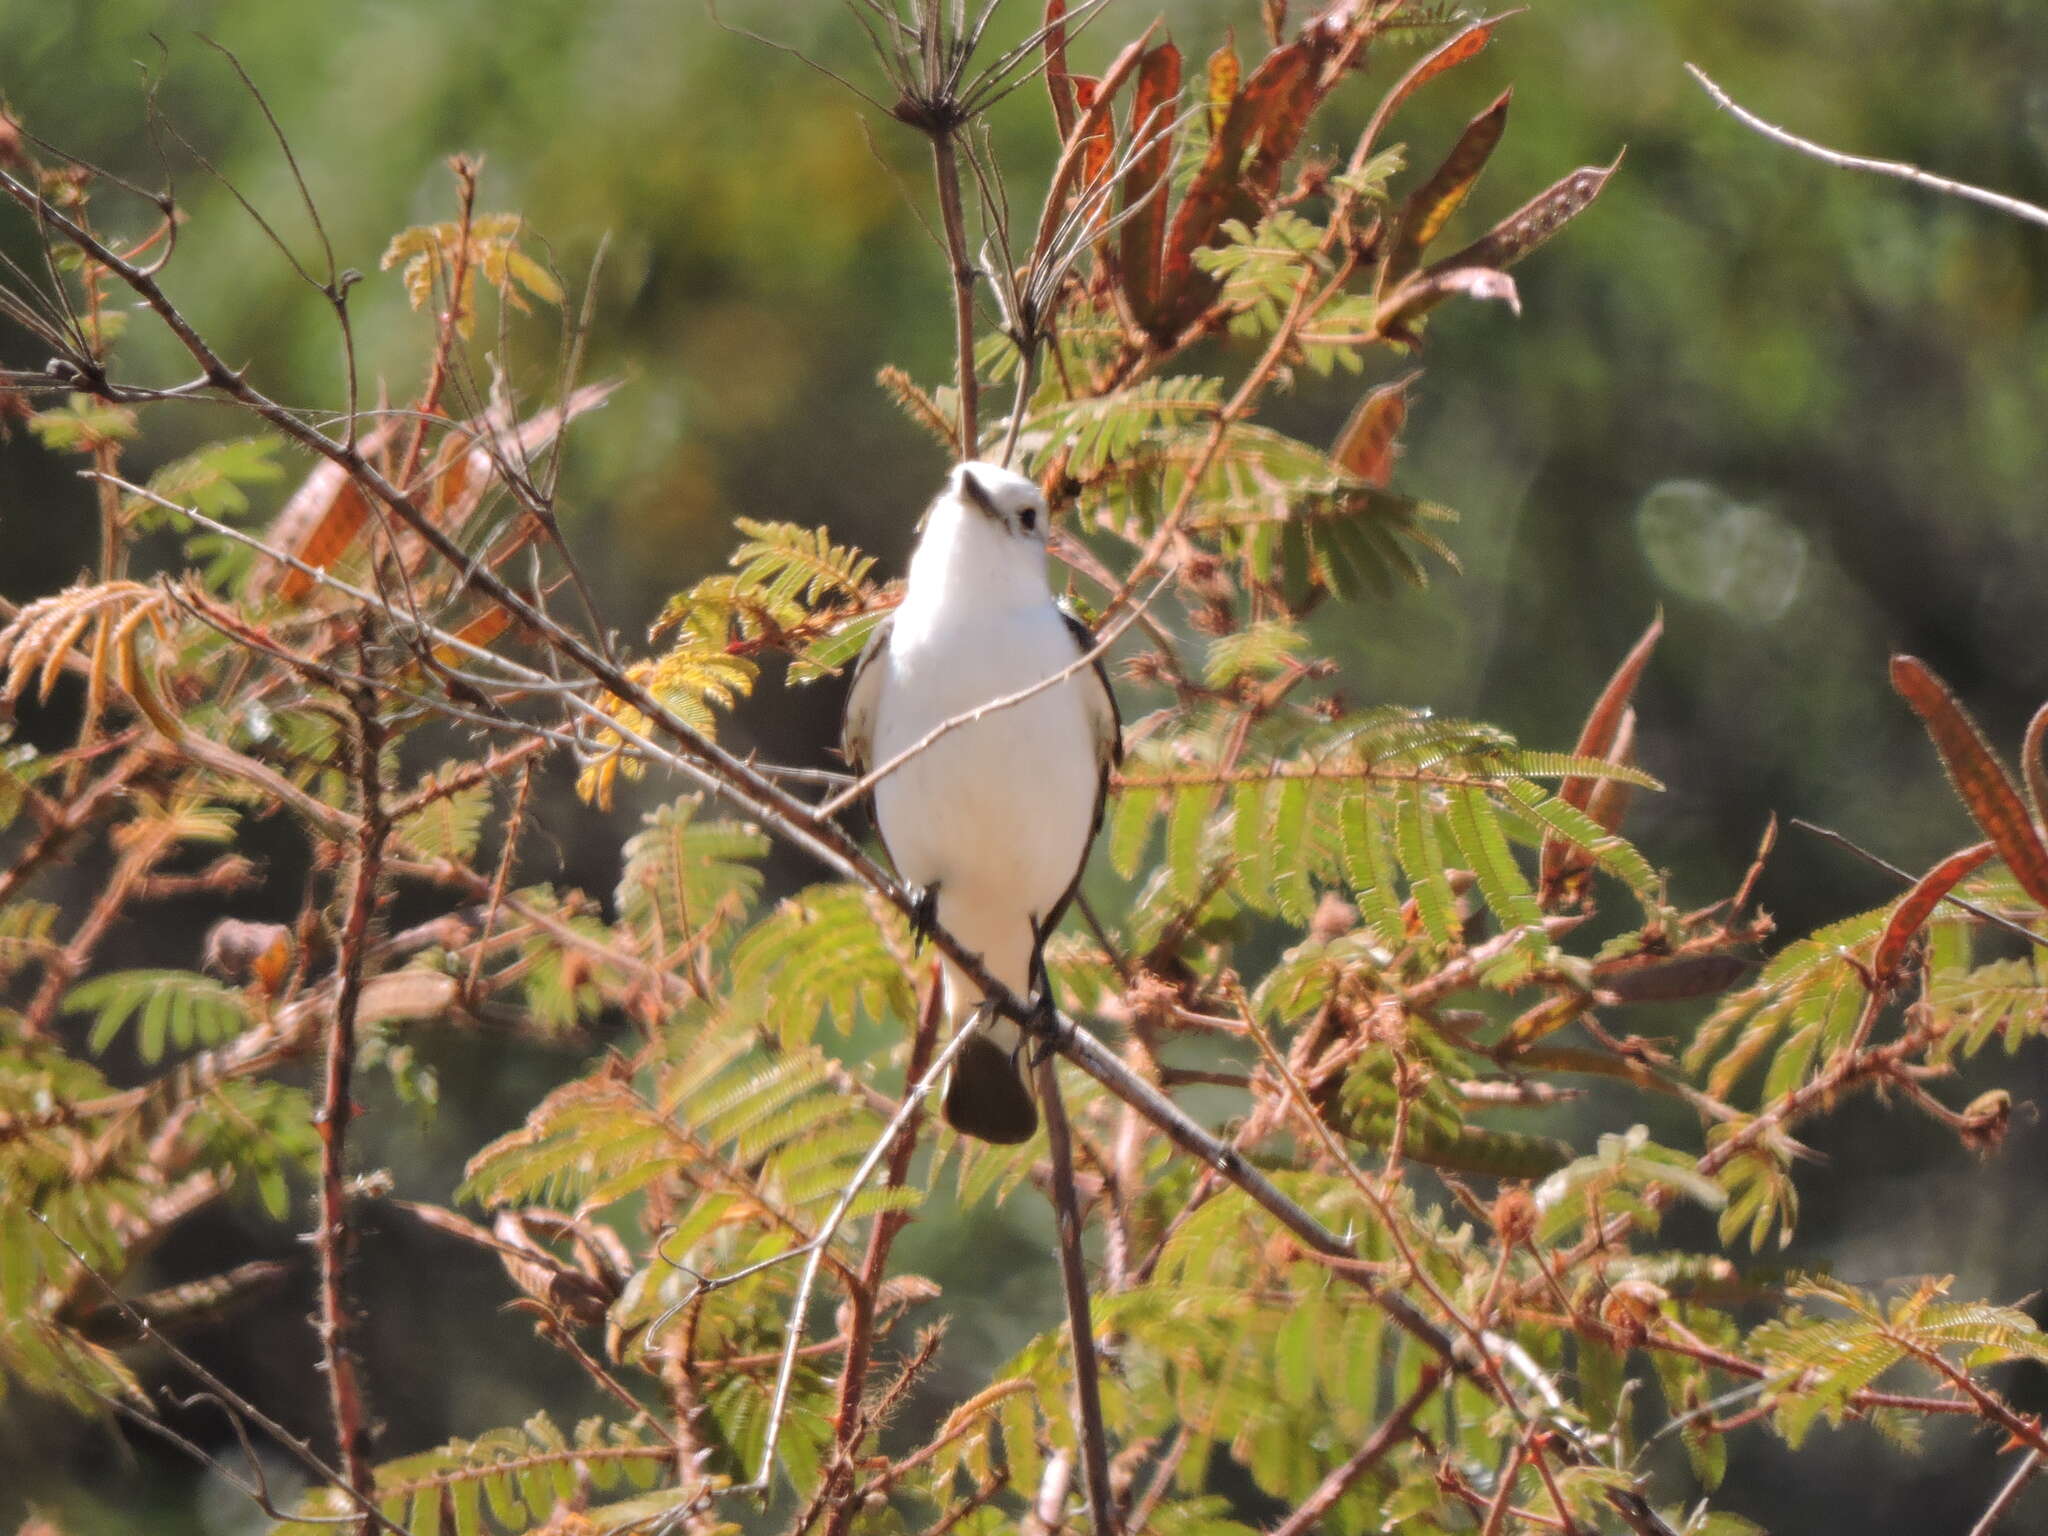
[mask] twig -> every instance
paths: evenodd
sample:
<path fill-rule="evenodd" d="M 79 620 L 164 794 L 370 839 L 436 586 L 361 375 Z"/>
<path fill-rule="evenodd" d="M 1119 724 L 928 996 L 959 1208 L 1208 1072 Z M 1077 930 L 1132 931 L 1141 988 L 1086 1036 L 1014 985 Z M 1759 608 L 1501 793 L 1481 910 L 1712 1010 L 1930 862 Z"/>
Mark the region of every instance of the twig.
<path fill-rule="evenodd" d="M 2011 1476 L 1970 1531 L 1969 1536 L 1990 1536 L 2000 1520 L 2012 1507 L 2041 1466 L 2044 1454 L 2038 1449 L 2032 1449 L 2023 1457 Z"/>
<path fill-rule="evenodd" d="M 322 1147 L 318 1235 L 320 1310 L 318 1327 L 342 1472 L 352 1488 L 372 1487 L 363 1396 L 350 1340 L 352 1324 L 344 1283 L 351 1246 L 344 1179 L 347 1130 L 355 1111 L 350 1091 L 358 1006 L 362 995 L 364 966 L 389 822 L 383 805 L 381 755 L 385 735 L 372 697 L 358 694 L 352 701 L 356 718 L 355 763 L 361 818 L 346 919 L 339 946 L 336 1003 L 329 1028 L 321 1109 L 317 1121 Z"/>
<path fill-rule="evenodd" d="M 908 1217 L 902 1212 L 884 1211 L 875 1217 L 857 1285 L 850 1290 L 845 1360 L 841 1372 L 835 1422 L 838 1459 L 850 1484 L 854 1454 L 867 1427 L 862 1401 L 875 1331 L 875 1303 L 893 1241 Z M 944 1009 L 943 988 L 935 976 L 929 987 L 913 1039 L 905 1074 L 906 1101 L 916 1106 L 915 1085 L 926 1075 Z M 920 1127 L 915 1108 L 895 1136 L 883 1187 L 900 1188 L 907 1178 Z M 827 1536 L 843 1536 L 862 1506 L 858 1500 L 844 1496 L 833 1506 L 826 1528 Z"/>
<path fill-rule="evenodd" d="M 1909 163 L 1856 156 L 1833 150 L 1770 123 L 1741 106 L 1697 66 L 1689 62 L 1684 66 L 1719 108 L 1724 109 L 1745 126 L 1772 141 L 1834 167 L 1867 172 L 1908 182 L 1947 196 L 1973 201 L 2025 221 L 2048 227 L 2048 209 L 2023 200 L 1930 173 Z"/>
<path fill-rule="evenodd" d="M 975 367 L 975 325 L 973 287 L 977 272 L 969 257 L 961 196 L 961 185 L 952 126 L 930 133 L 932 153 L 953 292 L 956 334 L 959 443 L 964 457 L 976 457 L 979 440 L 979 384 Z"/>
<path fill-rule="evenodd" d="M 1860 859 L 1910 885 L 1916 881 L 1918 877 L 1857 844 L 1843 834 L 1799 818 L 1789 818 L 1790 825 L 1837 844 Z M 1953 894 L 1947 894 L 1941 900 L 1986 922 L 2003 929 L 2037 946 L 2048 948 L 2048 937 L 2028 928 L 2017 922 Z"/>
<path fill-rule="evenodd" d="M 362 1518 L 397 1536 L 413 1536 L 407 1527 L 381 1513 L 376 1503 L 319 1456 L 307 1441 L 295 1436 L 160 1331 L 144 1313 L 131 1304 L 68 1238 L 54 1227 L 39 1210 L 31 1207 L 27 1213 L 60 1245 L 103 1292 L 109 1304 L 127 1318 L 141 1336 L 154 1342 L 169 1358 L 196 1379 L 230 1413 L 254 1425 L 297 1462 L 324 1483 L 334 1487 L 361 1511 Z"/>
<path fill-rule="evenodd" d="M 931 1066 L 906 1095 L 896 1113 L 852 1175 L 833 1208 L 808 1243 L 781 1258 L 792 1257 L 797 1250 L 808 1253 L 792 1305 L 756 1475 L 751 1483 L 733 1491 L 765 1494 L 771 1486 L 777 1447 L 810 1297 L 823 1256 L 850 1207 L 895 1144 L 898 1136 L 920 1110 L 923 1098 L 935 1087 L 980 1022 L 971 1017 L 951 1038 Z"/>
<path fill-rule="evenodd" d="M 1442 1365 L 1426 1366 L 1414 1388 L 1360 1448 L 1340 1466 L 1332 1470 L 1309 1496 L 1283 1523 L 1273 1529 L 1269 1536 L 1309 1536 L 1333 1507 L 1387 1452 L 1409 1433 L 1414 1419 L 1437 1389 L 1445 1373 Z"/>
<path fill-rule="evenodd" d="M 1083 1221 L 1074 1182 L 1071 1132 L 1057 1076 L 1056 1058 L 1047 1052 L 1038 1063 L 1035 1076 L 1045 1116 L 1053 1173 L 1052 1190 L 1063 1284 L 1073 1358 L 1084 1480 L 1096 1536 L 1118 1536 L 1119 1526 L 1109 1472 L 1109 1461 L 1100 1392 L 1099 1373 L 1083 1248 Z"/>

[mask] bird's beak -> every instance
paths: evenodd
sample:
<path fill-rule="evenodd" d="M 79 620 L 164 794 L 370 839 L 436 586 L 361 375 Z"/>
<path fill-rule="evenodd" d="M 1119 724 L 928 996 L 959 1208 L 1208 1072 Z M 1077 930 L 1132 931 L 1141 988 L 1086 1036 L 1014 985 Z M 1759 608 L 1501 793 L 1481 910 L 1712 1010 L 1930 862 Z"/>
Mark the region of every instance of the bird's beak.
<path fill-rule="evenodd" d="M 1001 515 L 987 491 L 969 469 L 963 466 L 957 471 L 958 489 L 965 500 L 993 521 L 1001 522 Z"/>

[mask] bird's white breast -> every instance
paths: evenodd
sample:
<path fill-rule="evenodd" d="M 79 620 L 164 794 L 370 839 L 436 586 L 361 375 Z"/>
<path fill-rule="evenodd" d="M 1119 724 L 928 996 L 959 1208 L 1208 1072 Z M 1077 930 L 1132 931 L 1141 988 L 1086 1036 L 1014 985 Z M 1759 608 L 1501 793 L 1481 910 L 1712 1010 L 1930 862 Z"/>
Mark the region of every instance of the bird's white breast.
<path fill-rule="evenodd" d="M 1008 928 L 1043 917 L 1064 894 L 1086 855 L 1100 776 L 1086 694 L 1094 680 L 1085 669 L 1019 704 L 951 730 L 876 786 L 875 803 L 881 833 L 902 876 L 918 885 L 940 884 L 942 920 L 974 926 L 1000 919 L 1005 932 L 959 936 L 981 948 L 992 964 L 1029 938 Z M 891 636 L 875 723 L 874 760 L 883 764 L 947 720 L 1037 683 L 1071 665 L 1081 652 L 1056 608 L 1048 601 L 988 608 L 965 602 L 929 607 L 905 604 Z"/>

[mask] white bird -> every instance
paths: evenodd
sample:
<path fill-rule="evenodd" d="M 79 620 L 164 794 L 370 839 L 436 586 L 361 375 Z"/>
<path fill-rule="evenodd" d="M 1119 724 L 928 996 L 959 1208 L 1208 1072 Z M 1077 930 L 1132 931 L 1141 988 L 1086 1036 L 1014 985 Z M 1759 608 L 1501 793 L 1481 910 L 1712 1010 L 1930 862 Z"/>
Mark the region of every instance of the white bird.
<path fill-rule="evenodd" d="M 900 878 L 920 891 L 921 917 L 951 934 L 1018 998 L 1049 1004 L 1041 948 L 1075 894 L 1101 815 L 1110 767 L 1121 758 L 1121 722 L 1103 663 L 1074 667 L 1096 644 L 1088 627 L 1056 601 L 1046 571 L 1047 505 L 1036 484 L 1004 468 L 974 461 L 958 465 L 926 515 L 900 607 L 876 629 L 857 665 L 845 712 L 842 751 L 860 773 L 888 763 L 945 723 L 1073 668 L 1072 674 L 1018 703 L 947 731 L 880 779 L 872 794 L 877 829 Z M 944 1118 L 959 1131 L 994 1143 L 1022 1142 L 1036 1131 L 1037 1112 L 1018 1064 L 1021 1032 L 1011 1021 L 991 1018 L 958 1055 L 944 1098 Z M 982 992 L 949 960 L 945 967 L 947 1012 L 955 1029 L 981 1004 Z"/>

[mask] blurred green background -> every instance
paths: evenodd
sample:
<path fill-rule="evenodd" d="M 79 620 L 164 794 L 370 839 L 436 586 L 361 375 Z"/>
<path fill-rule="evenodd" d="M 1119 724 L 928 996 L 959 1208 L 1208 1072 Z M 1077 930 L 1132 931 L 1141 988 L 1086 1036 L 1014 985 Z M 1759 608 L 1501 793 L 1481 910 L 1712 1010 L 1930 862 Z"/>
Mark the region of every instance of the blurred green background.
<path fill-rule="evenodd" d="M 2048 687 L 2043 598 L 2048 592 L 2048 234 L 1975 207 L 1800 160 L 1718 116 L 1680 67 L 1694 59 L 1757 112 L 1821 139 L 2048 202 L 2048 15 L 2036 0 L 1538 0 L 1481 59 L 1425 92 L 1392 134 L 1432 164 L 1465 119 L 1513 82 L 1513 122 L 1460 226 L 1475 232 L 1575 166 L 1627 156 L 1598 205 L 1519 272 L 1525 312 L 1456 305 L 1432 323 L 1396 486 L 1457 507 L 1464 575 L 1323 624 L 1354 694 L 1486 717 L 1537 745 L 1567 747 L 1605 674 L 1661 604 L 1668 632 L 1639 698 L 1644 762 L 1671 790 L 1639 801 L 1630 830 L 1692 904 L 1730 890 L 1771 811 L 1816 819 L 1917 868 L 1974 836 L 1884 671 L 1894 649 L 1928 657 L 2009 751 Z M 951 367 L 941 261 L 905 199 L 928 200 L 918 143 L 794 60 L 721 30 L 694 0 L 340 0 L 313 13 L 260 0 L 0 0 L 0 92 L 29 125 L 70 150 L 152 180 L 142 77 L 161 77 L 160 107 L 306 253 L 314 246 L 262 116 L 200 33 L 234 49 L 289 133 L 341 261 L 366 273 L 354 303 L 365 380 L 416 389 L 428 330 L 376 259 L 393 230 L 450 213 L 449 153 L 485 157 L 484 208 L 522 211 L 573 276 L 607 236 L 588 371 L 627 385 L 576 433 L 565 484 L 571 531 L 613 619 L 632 640 L 668 594 L 724 560 L 735 514 L 824 522 L 897 568 L 942 460 L 871 383 L 884 362 L 933 382 Z M 1857 1280 L 1955 1270 L 1966 1293 L 2026 1297 L 2048 1278 L 2048 1224 L 2033 1218 L 2047 1138 L 2031 1113 L 1987 1167 L 1911 1120 L 1863 1107 L 1819 1127 L 1796 1258 Z M 577 1375 L 498 1307 L 509 1291 L 492 1266 L 392 1216 L 364 1241 L 370 1365 L 387 1455 L 589 1400 Z M 331 407 L 343 398 L 332 319 L 219 187 L 173 149 L 190 224 L 166 286 L 221 349 L 282 400 Z M 249 1530 L 247 1502 L 172 1456 L 17 1398 L 0 1403 L 0 1530 L 40 1500 L 78 1532 Z M 1858 1429 L 1821 1435 L 1795 1463 L 1759 1437 L 1725 1500 L 1778 1531 L 1966 1528 L 1992 1489 L 1991 1445 L 1942 1434 L 1914 1461 Z M 957 1382 L 1057 1314 L 1056 1284 L 1035 1210 L 921 1222 L 899 1253 L 976 1307 L 949 1347 Z M 453 1038 L 422 1042 L 445 1076 L 437 1120 L 379 1101 L 370 1155 L 392 1167 L 400 1193 L 445 1199 L 464 1155 L 575 1064 Z M 71 469 L 19 434 L 0 448 L 0 590 L 17 599 L 61 586 L 92 559 L 93 515 Z M 304 1287 L 195 1345 L 297 1428 L 323 1431 Z M 1883 899 L 1891 887 L 1830 846 L 1787 832 L 1762 893 L 1790 933 Z M 556 800 L 543 826 L 563 876 L 608 892 L 618 840 L 668 786 L 650 783 L 608 820 Z M 858 37 L 837 5 L 730 0 L 722 14 L 868 79 Z M 767 752 L 813 762 L 836 731 L 838 692 L 769 690 L 744 721 Z M 233 1212 L 204 1222 L 155 1257 L 163 1280 L 300 1245 Z M 1043 184 L 1053 131 L 1035 85 L 996 114 L 997 139 L 1022 202 Z M 1166 23 L 1190 58 L 1260 30 L 1253 0 L 1172 0 Z M 210 406 L 155 411 L 133 468 L 240 426 Z M 1354 385 L 1307 380 L 1277 416 L 1326 439 L 1355 403 Z M 1337 151 L 1407 57 L 1396 49 L 1348 91 L 1318 146 Z M 191 963 L 197 928 L 123 935 L 113 963 Z M 1076 51 L 1086 68 L 1154 13 L 1121 0 Z M 526 387 L 546 388 L 551 340 L 540 325 L 508 361 Z M 2038 1058 L 1996 1064 L 2020 1100 L 2048 1099 Z M 139 325 L 128 372 L 183 377 Z M 18 259 L 30 249 L 20 220 L 0 221 L 0 243 Z M 13 333 L 0 347 L 9 367 L 43 362 Z M 1646 1035 L 1684 1030 L 1686 1014 L 1631 1020 Z M 196 1408 L 187 1427 L 217 1444 L 222 1426 Z"/>

